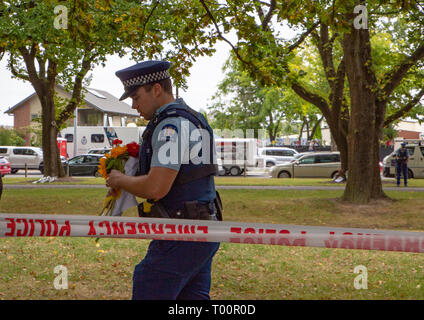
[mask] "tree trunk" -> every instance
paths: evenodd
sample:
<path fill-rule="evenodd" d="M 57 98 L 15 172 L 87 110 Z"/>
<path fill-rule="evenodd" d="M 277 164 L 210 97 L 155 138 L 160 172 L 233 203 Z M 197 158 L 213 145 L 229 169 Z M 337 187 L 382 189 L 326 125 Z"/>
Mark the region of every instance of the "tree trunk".
<path fill-rule="evenodd" d="M 45 85 L 43 89 L 44 94 L 41 97 L 39 94 L 42 110 L 42 140 L 43 154 L 44 170 L 43 175 L 53 177 L 62 177 L 65 175 L 64 170 L 61 164 L 59 150 L 57 146 L 57 132 L 55 118 L 55 107 L 52 88 L 45 88 Z"/>
<path fill-rule="evenodd" d="M 352 28 L 350 33 L 346 34 L 343 41 L 343 46 L 346 62 L 346 71 L 350 90 L 351 108 L 348 137 L 348 166 L 349 170 L 347 183 L 343 197 L 343 200 L 359 204 L 364 204 L 368 203 L 373 199 L 380 199 L 386 197 L 382 189 L 380 174 L 378 165 L 379 137 L 381 133 L 380 127 L 376 122 L 376 97 L 375 93 L 376 81 L 375 77 L 371 70 L 371 51 L 369 33 L 368 29 L 356 29 Z"/>
<path fill-rule="evenodd" d="M 305 125 L 305 120 L 303 120 L 302 125 L 300 129 L 299 138 L 298 140 L 301 141 L 303 132 L 303 129 Z"/>

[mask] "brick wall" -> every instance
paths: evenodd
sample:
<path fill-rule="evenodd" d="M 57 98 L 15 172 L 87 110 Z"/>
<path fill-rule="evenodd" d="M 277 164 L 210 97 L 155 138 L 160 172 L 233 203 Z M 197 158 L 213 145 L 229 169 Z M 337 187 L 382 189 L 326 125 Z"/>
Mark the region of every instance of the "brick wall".
<path fill-rule="evenodd" d="M 399 130 L 397 136 L 406 139 L 419 139 L 420 137 L 420 132 L 404 130 Z"/>
<path fill-rule="evenodd" d="M 22 106 L 14 110 L 14 129 L 18 129 L 30 126 L 31 120 L 30 105 L 31 105 L 30 101 L 26 101 Z M 25 135 L 25 141 L 26 141 L 25 145 L 29 146 L 30 144 L 30 135 L 29 133 Z"/>

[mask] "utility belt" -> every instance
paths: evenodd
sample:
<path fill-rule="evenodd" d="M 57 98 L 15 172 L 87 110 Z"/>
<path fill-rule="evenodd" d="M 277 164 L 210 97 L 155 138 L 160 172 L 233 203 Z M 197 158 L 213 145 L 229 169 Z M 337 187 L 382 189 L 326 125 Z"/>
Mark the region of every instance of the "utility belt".
<path fill-rule="evenodd" d="M 203 204 L 198 202 L 197 200 L 185 202 L 182 209 L 167 209 L 159 202 L 148 199 L 138 205 L 138 212 L 140 217 L 183 219 L 208 220 L 222 221 L 222 203 L 218 193 L 217 196 L 214 200 L 213 205 L 210 203 Z"/>

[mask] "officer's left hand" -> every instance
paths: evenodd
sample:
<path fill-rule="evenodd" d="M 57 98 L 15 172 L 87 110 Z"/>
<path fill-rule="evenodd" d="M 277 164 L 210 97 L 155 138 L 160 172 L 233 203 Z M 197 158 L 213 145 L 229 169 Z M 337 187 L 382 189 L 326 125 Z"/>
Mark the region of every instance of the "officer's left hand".
<path fill-rule="evenodd" d="M 117 190 L 121 189 L 120 180 L 123 175 L 124 177 L 124 174 L 118 170 L 112 170 L 109 174 L 109 175 L 106 181 L 106 186 L 115 190 Z"/>

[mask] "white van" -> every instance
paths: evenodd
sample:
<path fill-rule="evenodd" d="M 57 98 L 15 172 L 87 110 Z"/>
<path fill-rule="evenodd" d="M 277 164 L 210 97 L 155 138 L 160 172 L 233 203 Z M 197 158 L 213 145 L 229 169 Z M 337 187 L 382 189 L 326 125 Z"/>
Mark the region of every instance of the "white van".
<path fill-rule="evenodd" d="M 40 169 L 40 164 L 43 160 L 43 153 L 41 148 L 37 147 L 28 147 L 6 146 L 0 146 L 0 156 L 4 157 L 10 162 L 11 170 L 12 174 L 16 173 L 19 169 L 23 169 L 27 166 L 28 169 Z"/>
<path fill-rule="evenodd" d="M 417 144 L 413 143 L 413 144 L 408 143 L 406 147 L 409 155 L 408 166 L 408 178 L 424 178 L 424 141 Z M 396 175 L 396 153 L 399 149 L 398 147 L 394 152 L 387 156 L 383 160 L 383 177 L 391 177 Z"/>
<path fill-rule="evenodd" d="M 67 127 L 60 132 L 61 136 L 67 140 L 67 152 L 70 158 L 71 157 L 82 154 L 87 154 L 92 149 L 112 148 L 112 143 L 114 139 L 118 139 L 122 140 L 124 145 L 133 142 L 140 143 L 142 135 L 146 127 L 113 127 L 91 126 L 78 126 L 76 132 L 76 138 L 75 135 L 75 131 L 74 127 Z M 75 142 L 77 143 L 76 148 L 75 147 Z"/>
<path fill-rule="evenodd" d="M 223 168 L 225 170 L 225 174 L 236 176 L 241 175 L 244 171 L 244 169 L 249 170 L 257 167 L 257 140 L 253 138 L 215 138 L 215 144 L 217 156 L 217 159 L 221 159 Z"/>
<path fill-rule="evenodd" d="M 285 147 L 266 147 L 264 148 L 259 149 L 259 157 L 263 158 L 265 163 L 266 167 L 271 167 L 285 162 L 289 162 L 294 159 L 295 155 L 299 153 L 294 149 L 289 148 Z"/>

